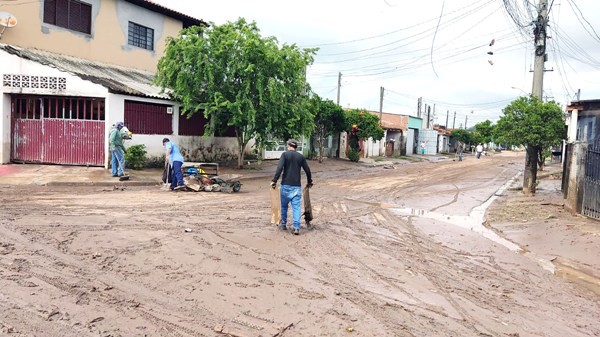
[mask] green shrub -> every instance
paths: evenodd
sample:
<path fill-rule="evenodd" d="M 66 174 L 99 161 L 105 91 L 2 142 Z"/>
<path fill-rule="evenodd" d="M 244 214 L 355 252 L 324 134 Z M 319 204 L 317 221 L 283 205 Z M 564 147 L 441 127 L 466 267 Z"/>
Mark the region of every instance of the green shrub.
<path fill-rule="evenodd" d="M 347 154 L 348 159 L 354 162 L 358 162 L 360 157 L 359 156 L 359 152 L 353 149 L 349 149 L 348 153 Z"/>
<path fill-rule="evenodd" d="M 125 153 L 125 159 L 127 167 L 134 169 L 141 169 L 145 166 L 146 156 L 147 151 L 145 149 L 145 145 L 140 144 L 138 145 L 134 145 L 128 148 Z"/>

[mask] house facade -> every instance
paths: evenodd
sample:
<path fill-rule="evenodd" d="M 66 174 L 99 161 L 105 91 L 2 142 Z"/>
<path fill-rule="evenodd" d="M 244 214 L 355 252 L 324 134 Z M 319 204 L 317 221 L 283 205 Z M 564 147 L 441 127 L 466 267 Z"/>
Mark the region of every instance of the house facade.
<path fill-rule="evenodd" d="M 0 38 L 0 76 L 2 80 L 0 90 L 0 163 L 24 162 L 100 166 L 108 167 L 108 133 L 116 121 L 123 121 L 135 137 L 125 145 L 145 144 L 149 156 L 162 156 L 162 138 L 169 137 L 179 144 L 187 161 L 234 161 L 237 156 L 237 140 L 226 134 L 221 137 L 202 137 L 206 121 L 200 113 L 189 118 L 180 115 L 179 106 L 152 83 L 157 63 L 163 54 L 167 38 L 178 34 L 181 29 L 193 25 L 206 25 L 204 21 L 193 18 L 145 0 L 61 0 L 42 0 L 4 6 L 19 21 L 15 27 L 7 28 Z"/>
<path fill-rule="evenodd" d="M 572 102 L 567 108 L 568 115 L 566 123 L 568 127 L 568 141 L 572 142 L 577 141 L 583 141 L 589 143 L 594 143 L 600 141 L 600 99 L 595 99 L 593 100 L 582 100 Z"/>

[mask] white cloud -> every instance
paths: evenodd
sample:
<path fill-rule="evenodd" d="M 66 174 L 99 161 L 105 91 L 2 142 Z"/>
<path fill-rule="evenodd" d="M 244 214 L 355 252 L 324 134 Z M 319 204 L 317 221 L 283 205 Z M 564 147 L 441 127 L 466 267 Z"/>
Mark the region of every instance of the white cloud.
<path fill-rule="evenodd" d="M 440 123 L 445 124 L 446 111 L 457 111 L 457 119 L 464 123 L 465 115 L 475 123 L 488 119 L 496 120 L 502 107 L 518 96 L 531 90 L 533 59 L 533 38 L 521 35 L 504 10 L 503 0 L 431 0 L 418 2 L 405 0 L 308 0 L 302 1 L 248 0 L 223 0 L 211 2 L 202 2 L 186 0 L 155 0 L 161 4 L 201 19 L 219 24 L 242 17 L 256 22 L 264 36 L 275 36 L 281 42 L 307 47 L 319 46 L 320 50 L 309 72 L 309 80 L 314 90 L 323 97 L 336 101 L 338 72 L 343 72 L 340 105 L 379 110 L 379 87 L 385 87 L 384 108 L 386 112 L 408 114 L 416 112 L 417 97 L 423 97 L 427 104 L 435 104 Z M 572 0 L 549 0 L 554 3 L 551 11 L 547 68 L 555 71 L 545 73 L 544 93 L 563 105 L 573 98 L 578 88 L 582 90 L 581 99 L 600 99 L 600 39 L 581 17 L 576 5 L 590 24 L 595 25 L 600 21 L 600 2 Z M 487 46 L 491 39 L 495 39 L 494 47 Z M 444 13 L 437 27 L 443 3 Z"/>

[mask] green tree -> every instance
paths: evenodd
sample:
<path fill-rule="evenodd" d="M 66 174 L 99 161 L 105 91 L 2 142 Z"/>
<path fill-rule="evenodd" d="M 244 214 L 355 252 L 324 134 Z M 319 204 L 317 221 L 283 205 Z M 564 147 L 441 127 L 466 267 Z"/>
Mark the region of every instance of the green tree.
<path fill-rule="evenodd" d="M 211 23 L 210 27 L 193 26 L 182 30 L 177 37 L 168 39 L 165 54 L 159 61 L 155 82 L 181 104 L 183 111 L 193 114 L 203 110 L 208 122 L 204 135 L 211 135 L 220 130 L 230 127 L 234 128 L 238 142 L 238 164 L 242 168 L 245 147 L 252 138 L 260 149 L 270 136 L 283 139 L 305 135 L 311 132 L 314 127 L 312 114 L 309 108 L 309 89 L 306 79 L 306 67 L 312 64 L 316 49 L 300 49 L 294 45 L 279 46 L 277 39 L 273 37 L 263 38 L 254 22 L 250 23 L 241 18 L 235 21 L 218 26 Z"/>
<path fill-rule="evenodd" d="M 563 115 L 561 109 L 557 103 L 553 101 L 545 103 L 536 97 L 531 96 L 529 97 L 521 97 L 507 105 L 503 110 L 503 115 L 498 122 L 496 128 L 496 133 L 500 142 L 512 145 L 523 145 L 527 151 L 523 184 L 523 192 L 528 195 L 535 194 L 539 153 L 549 144 L 557 144 L 564 136 L 564 126 Z"/>
<path fill-rule="evenodd" d="M 478 143 L 489 143 L 492 141 L 494 128 L 490 120 L 486 120 L 486 121 L 478 123 L 474 126 L 473 137 L 474 141 Z"/>
<path fill-rule="evenodd" d="M 453 137 L 464 144 L 470 144 L 472 141 L 472 135 L 469 131 L 462 129 L 456 129 L 452 131 L 451 132 L 451 136 Z"/>
<path fill-rule="evenodd" d="M 318 95 L 314 94 L 311 101 L 312 103 L 312 108 L 315 113 L 314 124 L 315 122 L 315 135 L 319 148 L 319 162 L 321 163 L 323 159 L 324 145 L 324 141 L 326 137 L 331 136 L 344 130 L 346 126 L 345 115 L 343 108 L 337 104 L 330 100 L 323 100 Z"/>
<path fill-rule="evenodd" d="M 360 109 L 356 109 L 352 110 L 348 110 L 345 114 L 346 118 L 346 123 L 345 130 L 349 133 L 353 125 L 355 125 L 359 128 L 358 135 L 358 139 L 365 139 L 372 138 L 375 140 L 379 140 L 383 138 L 385 133 L 381 127 L 379 123 L 379 117 L 376 115 Z"/>

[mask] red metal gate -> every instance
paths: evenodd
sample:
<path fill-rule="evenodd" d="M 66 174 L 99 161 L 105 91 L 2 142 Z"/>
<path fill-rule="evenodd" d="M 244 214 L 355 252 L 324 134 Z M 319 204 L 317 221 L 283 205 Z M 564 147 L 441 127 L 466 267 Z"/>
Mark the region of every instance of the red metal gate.
<path fill-rule="evenodd" d="M 88 98 L 41 96 L 19 96 L 12 96 L 12 132 L 11 161 L 76 165 L 104 166 L 105 156 L 104 146 L 105 138 L 104 99 Z"/>

